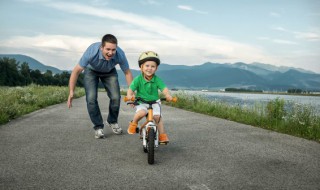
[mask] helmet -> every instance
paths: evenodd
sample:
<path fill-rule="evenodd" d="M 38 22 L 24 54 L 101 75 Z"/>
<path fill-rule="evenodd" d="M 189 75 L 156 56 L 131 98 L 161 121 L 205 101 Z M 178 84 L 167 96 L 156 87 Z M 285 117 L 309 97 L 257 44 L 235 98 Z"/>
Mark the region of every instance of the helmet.
<path fill-rule="evenodd" d="M 158 54 L 152 51 L 148 51 L 144 52 L 140 55 L 138 60 L 139 66 L 140 68 L 142 64 L 147 61 L 155 61 L 159 67 L 160 63 L 160 60 Z"/>

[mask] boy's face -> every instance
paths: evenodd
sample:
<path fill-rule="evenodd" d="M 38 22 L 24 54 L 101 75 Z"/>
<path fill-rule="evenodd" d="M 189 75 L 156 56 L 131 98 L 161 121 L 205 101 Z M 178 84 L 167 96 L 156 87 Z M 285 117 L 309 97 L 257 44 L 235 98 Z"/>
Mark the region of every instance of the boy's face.
<path fill-rule="evenodd" d="M 145 76 L 149 77 L 154 75 L 157 69 L 157 65 L 156 62 L 152 61 L 147 61 L 142 65 L 141 69 Z"/>
<path fill-rule="evenodd" d="M 110 60 L 115 54 L 116 53 L 116 49 L 117 45 L 112 43 L 106 42 L 103 47 L 102 45 L 101 48 L 100 48 L 102 52 L 102 53 L 106 60 Z"/>

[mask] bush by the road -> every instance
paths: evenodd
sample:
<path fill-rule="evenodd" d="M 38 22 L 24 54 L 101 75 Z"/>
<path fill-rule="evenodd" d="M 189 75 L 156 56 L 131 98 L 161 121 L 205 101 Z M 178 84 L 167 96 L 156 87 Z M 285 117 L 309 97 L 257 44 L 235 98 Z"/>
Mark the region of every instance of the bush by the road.
<path fill-rule="evenodd" d="M 26 87 L 0 87 L 0 124 L 4 124 L 13 119 L 26 114 L 45 107 L 59 103 L 67 101 L 69 93 L 68 87 L 48 86 L 30 85 Z M 84 95 L 84 88 L 76 88 L 76 92 L 75 94 L 76 98 Z"/>

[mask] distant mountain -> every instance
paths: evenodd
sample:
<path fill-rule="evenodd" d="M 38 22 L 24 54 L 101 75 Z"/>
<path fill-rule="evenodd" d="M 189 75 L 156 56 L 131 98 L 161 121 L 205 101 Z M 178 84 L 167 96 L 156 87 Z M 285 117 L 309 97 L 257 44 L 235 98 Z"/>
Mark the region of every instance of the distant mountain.
<path fill-rule="evenodd" d="M 273 66 L 269 68 L 267 64 L 248 64 L 244 63 L 226 64 L 212 63 L 208 62 L 201 65 L 191 66 L 161 64 L 156 74 L 161 77 L 168 86 L 170 88 L 193 89 L 221 89 L 229 87 L 236 88 L 241 88 L 265 90 L 286 90 L 292 88 L 299 88 L 303 90 L 320 90 L 320 74 L 313 73 L 305 70 L 286 67 L 276 68 L 278 67 Z M 126 84 L 123 75 L 119 74 L 121 84 L 125 86 Z M 134 76 L 140 74 L 140 71 L 132 70 Z"/>
<path fill-rule="evenodd" d="M 304 73 L 317 74 L 315 73 L 314 72 L 299 68 L 290 67 L 282 66 L 276 66 L 268 64 L 260 63 L 256 62 L 249 65 L 251 65 L 256 66 L 263 69 L 276 72 L 277 71 L 281 72 L 282 73 L 286 72 L 290 70 L 296 70 L 301 72 Z"/>
<path fill-rule="evenodd" d="M 171 65 L 162 63 L 156 74 L 162 78 L 169 88 L 194 89 L 214 89 L 235 88 L 243 88 L 261 90 L 282 90 L 282 91 L 293 88 L 298 88 L 304 90 L 313 90 L 320 91 L 320 74 L 315 73 L 306 70 L 289 67 L 278 67 L 271 65 L 260 63 L 256 63 L 248 64 L 240 62 L 232 64 L 226 63 L 224 64 L 207 62 L 201 65 L 190 66 L 182 65 Z M 42 72 L 50 70 L 54 73 L 59 73 L 64 72 L 54 67 L 47 66 L 28 56 L 16 54 L 0 54 L 0 58 L 4 57 L 13 58 L 20 63 L 27 62 L 32 70 L 38 69 Z M 126 87 L 127 85 L 122 71 L 119 71 L 119 81 L 122 86 Z M 142 72 L 139 70 L 132 70 L 133 76 L 139 75 Z"/>
<path fill-rule="evenodd" d="M 35 70 L 37 69 L 41 71 L 42 72 L 46 72 L 47 70 L 51 70 L 53 74 L 62 73 L 63 71 L 54 67 L 45 65 L 41 63 L 33 58 L 25 55 L 17 54 L 0 54 L 0 58 L 4 58 L 5 57 L 9 58 L 14 59 L 21 64 L 24 62 L 27 62 L 29 66 L 30 69 Z"/>
<path fill-rule="evenodd" d="M 275 72 L 274 74 L 270 75 L 270 79 L 269 84 L 270 88 L 275 89 L 279 89 L 279 88 L 283 89 L 294 88 L 299 88 L 303 90 L 308 89 L 320 89 L 320 74 L 314 74 L 304 73 L 297 70 L 291 69 L 284 73 Z"/>

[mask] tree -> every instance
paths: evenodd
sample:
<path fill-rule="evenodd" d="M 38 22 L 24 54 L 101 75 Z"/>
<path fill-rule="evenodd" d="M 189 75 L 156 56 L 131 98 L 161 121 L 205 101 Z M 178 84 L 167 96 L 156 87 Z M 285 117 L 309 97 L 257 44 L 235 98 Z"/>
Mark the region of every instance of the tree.
<path fill-rule="evenodd" d="M 32 81 L 30 73 L 31 73 L 30 70 L 29 66 L 27 62 L 23 62 L 20 66 L 20 73 L 23 77 L 24 81 L 23 79 L 23 85 L 27 85 L 31 84 Z"/>
<path fill-rule="evenodd" d="M 288 93 L 292 93 L 301 94 L 302 93 L 302 89 L 288 89 L 287 91 Z"/>
<path fill-rule="evenodd" d="M 31 78 L 32 78 L 32 82 L 36 84 L 42 85 L 44 84 L 44 80 L 42 75 L 40 71 L 41 70 L 36 69 L 38 70 L 32 70 L 30 74 Z"/>
<path fill-rule="evenodd" d="M 15 59 L 11 59 L 4 57 L 2 60 L 0 57 L 0 85 L 5 86 L 17 86 L 22 84 L 23 82 L 23 78 L 18 71 L 18 64 Z"/>

